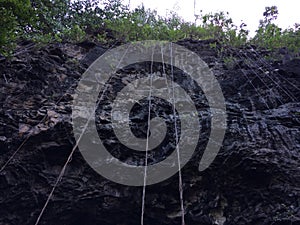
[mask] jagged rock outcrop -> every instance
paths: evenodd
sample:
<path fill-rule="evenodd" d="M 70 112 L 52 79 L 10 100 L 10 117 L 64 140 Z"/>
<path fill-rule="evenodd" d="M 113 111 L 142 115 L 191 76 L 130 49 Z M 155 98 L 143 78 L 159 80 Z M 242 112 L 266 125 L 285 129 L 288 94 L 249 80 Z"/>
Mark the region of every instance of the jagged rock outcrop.
<path fill-rule="evenodd" d="M 258 51 L 254 46 L 243 49 L 220 48 L 218 42 L 185 40 L 177 43 L 195 52 L 204 60 L 213 71 L 221 86 L 226 100 L 228 123 L 223 146 L 213 164 L 203 172 L 198 172 L 198 164 L 209 134 L 209 118 L 203 118 L 202 122 L 203 128 L 195 155 L 182 170 L 185 214 L 186 225 L 209 225 L 213 224 L 226 225 L 295 225 L 300 224 L 300 87 L 300 59 L 294 59 L 287 62 L 273 62 L 265 60 L 266 52 Z M 0 223 L 5 225 L 34 224 L 56 180 L 74 145 L 74 140 L 71 121 L 71 107 L 72 95 L 81 75 L 93 61 L 106 51 L 106 47 L 87 42 L 76 45 L 72 44 L 54 44 L 41 48 L 37 47 L 21 52 L 11 59 L 0 61 L 0 101 L 2 106 L 0 110 L 0 165 L 4 169 L 0 171 Z M 56 225 L 80 225 L 84 224 L 127 225 L 140 224 L 142 188 L 119 185 L 104 178 L 91 169 L 77 149 L 51 199 L 39 224 Z M 145 224 L 158 224 L 167 225 L 180 224 L 180 207 L 178 187 L 178 174 L 163 182 L 146 187 Z M 142 64 L 132 65 L 122 69 L 112 81 L 106 96 L 112 96 L 125 85 L 124 76 L 143 70 L 140 74 L 146 73 L 149 69 L 150 62 Z M 117 144 L 109 144 L 116 141 L 110 132 L 110 127 L 100 125 L 109 122 L 99 119 L 98 124 L 103 131 L 99 136 L 108 143 L 113 154 L 123 160 L 136 160 L 128 152 L 124 155 Z M 135 108 L 134 132 L 141 137 L 145 137 L 147 112 L 146 101 Z M 175 80 L 188 90 L 195 91 L 182 71 L 174 69 Z M 166 102 L 158 102 L 156 106 L 158 114 L 167 120 L 171 109 Z M 193 98 L 200 110 L 208 106 L 205 97 L 198 91 Z M 152 163 L 174 150 L 170 144 L 163 154 L 153 154 Z M 110 101 L 109 97 L 102 101 L 101 106 L 109 105 Z M 163 66 L 155 63 L 154 70 L 161 71 Z M 3 167 L 10 158 L 9 164 Z M 22 45 L 21 50 L 27 47 Z"/>

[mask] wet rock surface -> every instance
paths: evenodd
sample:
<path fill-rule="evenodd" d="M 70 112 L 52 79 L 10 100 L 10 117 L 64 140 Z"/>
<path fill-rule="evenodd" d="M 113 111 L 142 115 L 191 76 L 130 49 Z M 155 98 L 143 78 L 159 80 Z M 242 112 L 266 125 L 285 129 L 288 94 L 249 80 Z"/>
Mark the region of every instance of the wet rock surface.
<path fill-rule="evenodd" d="M 206 99 L 200 89 L 189 81 L 189 77 L 178 69 L 174 69 L 174 78 L 189 94 L 203 117 L 201 121 L 202 128 L 197 148 L 193 157 L 182 170 L 185 214 L 186 225 L 222 225 L 261 225 L 265 224 L 280 225 L 300 224 L 300 71 L 300 59 L 293 59 L 287 62 L 272 62 L 265 59 L 268 53 L 257 50 L 254 46 L 242 49 L 221 48 L 216 41 L 201 41 L 185 40 L 177 43 L 197 53 L 213 71 L 221 86 L 226 101 L 227 127 L 223 145 L 216 159 L 208 169 L 202 172 L 198 171 L 199 162 L 208 140 L 210 123 L 209 111 Z M 0 224 L 14 225 L 35 223 L 75 143 L 71 120 L 71 106 L 75 88 L 82 74 L 95 59 L 109 48 L 90 43 L 75 44 L 55 44 L 40 48 L 35 47 L 21 53 L 9 60 L 1 60 L 0 65 L 0 124 Z M 127 225 L 140 224 L 142 197 L 142 188 L 126 186 L 114 183 L 97 174 L 84 160 L 78 149 L 76 149 L 62 179 L 59 183 L 41 219 L 39 224 L 56 225 L 80 225 L 84 224 Z M 143 64 L 135 64 L 122 69 L 110 82 L 104 98 L 98 108 L 100 117 L 97 121 L 99 136 L 110 150 L 111 154 L 123 161 L 133 164 L 138 164 L 144 160 L 143 155 L 129 150 L 125 151 L 113 134 L 109 124 L 110 104 L 119 90 L 138 76 L 146 76 L 151 69 L 151 61 Z M 145 224 L 161 224 L 166 225 L 181 224 L 178 182 L 178 174 L 158 184 L 146 187 Z M 147 101 L 141 101 L 132 112 L 132 132 L 142 138 L 146 138 L 148 112 Z M 170 135 L 169 140 L 149 155 L 149 162 L 154 163 L 161 160 L 174 151 L 174 136 Z M 174 123 L 171 105 L 161 100 L 156 100 L 156 108 L 151 111 L 151 117 L 162 117 L 171 124 Z M 160 74 L 164 67 L 156 63 L 152 69 Z M 170 125 L 168 133 L 174 134 L 174 129 Z M 165 65 L 166 72 L 170 75 L 170 67 Z"/>

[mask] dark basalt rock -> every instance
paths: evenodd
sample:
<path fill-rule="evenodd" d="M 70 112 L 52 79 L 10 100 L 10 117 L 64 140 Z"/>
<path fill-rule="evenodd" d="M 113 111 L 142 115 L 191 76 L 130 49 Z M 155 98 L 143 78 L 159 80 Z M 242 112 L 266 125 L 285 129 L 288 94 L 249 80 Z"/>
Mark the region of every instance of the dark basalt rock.
<path fill-rule="evenodd" d="M 279 72 L 281 74 L 287 77 L 292 77 L 298 80 L 300 79 L 300 69 L 299 65 L 300 63 L 300 59 L 296 59 L 298 58 L 294 59 L 291 59 L 293 60 L 289 61 L 280 67 Z"/>
<path fill-rule="evenodd" d="M 222 148 L 212 165 L 203 172 L 198 172 L 198 165 L 209 135 L 210 117 L 203 117 L 201 135 L 195 155 L 182 170 L 185 214 L 186 225 L 261 225 L 295 225 L 300 224 L 300 94 L 300 59 L 295 59 L 275 66 L 263 59 L 264 53 L 252 47 L 241 49 L 228 49 L 221 58 L 217 50 L 219 43 L 213 40 L 205 41 L 185 40 L 178 43 L 195 52 L 211 67 L 222 88 L 226 101 L 228 120 L 228 125 Z M 0 110 L 0 168 L 14 155 L 13 159 L 0 173 L 0 225 L 29 225 L 34 224 L 55 182 L 75 143 L 71 121 L 71 103 L 74 90 L 81 75 L 90 64 L 108 49 L 91 43 L 82 43 L 78 45 L 66 44 L 55 44 L 41 48 L 36 47 L 17 55 L 10 60 L 0 60 L 0 101 L 2 106 Z M 51 199 L 39 224 L 56 225 L 135 225 L 140 224 L 142 188 L 125 186 L 111 182 L 94 172 L 83 158 L 77 149 Z M 146 187 L 145 224 L 155 224 L 168 225 L 181 224 L 178 185 L 178 173 L 164 182 Z M 143 64 L 131 65 L 119 71 L 111 83 L 106 94 L 107 98 L 101 102 L 102 110 L 109 116 L 109 105 L 114 93 L 135 77 L 131 75 L 137 72 L 144 76 L 150 67 L 150 62 Z M 178 82 L 189 91 L 199 110 L 209 114 L 205 97 L 180 70 L 175 70 L 174 75 Z M 145 137 L 147 110 L 141 102 L 133 116 L 133 130 L 138 136 Z M 123 155 L 116 145 L 111 145 L 111 151 L 124 160 L 135 161 L 140 156 Z M 163 155 L 153 154 L 152 163 L 162 158 L 175 149 L 171 146 L 165 146 Z M 152 112 L 153 116 L 162 114 L 167 121 L 169 115 L 168 106 Z M 223 59 L 233 55 L 237 60 L 235 67 L 227 67 Z M 102 129 L 109 129 L 109 117 L 99 119 L 99 125 L 103 125 Z M 115 139 L 108 133 L 103 133 L 101 137 L 109 143 Z M 154 70 L 161 71 L 163 66 L 155 65 Z M 158 106 L 166 104 L 158 101 Z M 18 149 L 24 141 L 22 148 Z"/>
<path fill-rule="evenodd" d="M 99 57 L 103 54 L 104 54 L 107 49 L 108 48 L 104 48 L 100 46 L 95 46 L 94 48 L 90 49 L 83 59 L 82 59 L 81 63 L 82 63 L 87 66 L 89 66 Z"/>

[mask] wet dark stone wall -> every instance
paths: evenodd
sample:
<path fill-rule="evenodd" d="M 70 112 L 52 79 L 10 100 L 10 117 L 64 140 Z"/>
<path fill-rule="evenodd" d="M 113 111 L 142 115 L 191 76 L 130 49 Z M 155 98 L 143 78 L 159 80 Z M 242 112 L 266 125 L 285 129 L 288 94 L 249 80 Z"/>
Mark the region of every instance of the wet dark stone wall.
<path fill-rule="evenodd" d="M 219 82 L 226 100 L 227 126 L 222 148 L 211 166 L 203 172 L 198 172 L 198 165 L 209 136 L 210 118 L 205 116 L 201 122 L 202 128 L 198 145 L 193 157 L 182 170 L 185 217 L 186 225 L 296 225 L 300 223 L 300 59 L 293 59 L 284 63 L 279 57 L 275 60 L 267 60 L 268 52 L 257 49 L 253 46 L 237 49 L 221 46 L 213 40 L 205 41 L 184 40 L 177 43 L 197 53 L 211 69 Z M 37 47 L 19 46 L 19 53 L 10 59 L 0 61 L 0 192 L 0 225 L 30 225 L 35 223 L 75 143 L 71 119 L 71 106 L 75 88 L 82 74 L 94 60 L 110 48 L 86 42 L 78 44 L 52 44 L 45 47 Z M 78 149 L 76 149 L 39 223 L 47 225 L 140 225 L 142 198 L 142 187 L 133 187 L 117 184 L 97 174 L 84 160 Z M 180 206 L 177 174 L 161 183 L 147 186 L 145 202 L 145 225 L 168 225 L 181 224 Z M 146 75 L 152 62 L 141 64 L 135 64 L 122 69 L 113 79 L 104 99 L 98 109 L 105 110 L 115 92 L 135 78 L 134 74 Z M 108 120 L 101 118 L 97 121 L 100 132 L 99 136 L 110 148 L 112 154 L 125 162 L 136 162 L 140 155 L 122 151 L 111 131 Z M 191 94 L 198 110 L 209 113 L 206 99 L 202 92 L 190 83 L 182 71 L 174 69 L 175 79 Z M 143 101 L 134 110 L 133 130 L 136 136 L 145 137 L 147 129 L 146 123 L 148 116 L 147 101 Z M 152 112 L 152 116 L 163 116 L 170 124 L 174 122 L 170 116 L 172 107 L 163 101 L 157 100 L 157 109 Z M 154 152 L 148 162 L 155 163 L 175 150 L 171 140 L 164 147 L 162 152 Z M 162 66 L 155 63 L 153 69 L 158 72 L 162 70 Z M 166 70 L 171 71 L 167 64 Z"/>

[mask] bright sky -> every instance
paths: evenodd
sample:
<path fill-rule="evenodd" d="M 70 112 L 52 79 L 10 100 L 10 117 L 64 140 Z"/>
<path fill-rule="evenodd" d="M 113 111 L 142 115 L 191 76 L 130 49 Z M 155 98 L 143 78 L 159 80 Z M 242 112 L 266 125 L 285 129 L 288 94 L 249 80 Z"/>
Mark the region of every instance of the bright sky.
<path fill-rule="evenodd" d="M 294 23 L 300 23 L 300 1 L 298 0 L 225 0 L 196 0 L 196 14 L 203 10 L 202 14 L 220 11 L 228 11 L 230 16 L 236 25 L 240 24 L 242 19 L 247 24 L 252 36 L 259 24 L 259 20 L 263 18 L 263 13 L 266 6 L 271 6 L 276 5 L 279 11 L 279 15 L 277 21 L 278 25 L 283 28 L 293 27 Z M 130 8 L 135 8 L 143 3 L 146 8 L 156 9 L 160 15 L 166 15 L 166 12 L 171 10 L 176 12 L 187 21 L 195 21 L 194 12 L 194 0 L 123 0 L 126 5 L 126 1 L 130 4 Z"/>

